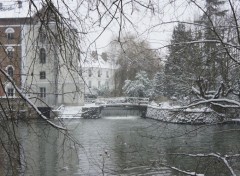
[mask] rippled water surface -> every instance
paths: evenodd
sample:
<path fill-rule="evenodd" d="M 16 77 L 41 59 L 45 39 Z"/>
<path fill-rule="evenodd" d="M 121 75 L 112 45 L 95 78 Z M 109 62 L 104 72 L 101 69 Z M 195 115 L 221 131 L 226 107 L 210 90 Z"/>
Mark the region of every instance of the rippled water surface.
<path fill-rule="evenodd" d="M 190 172 L 202 173 L 206 175 L 230 175 L 229 171 L 225 166 L 222 161 L 212 157 L 208 158 L 202 158 L 190 157 L 182 154 L 212 153 L 227 154 L 239 153 L 240 147 L 240 138 L 239 125 L 228 125 L 196 126 L 169 124 L 133 116 L 127 116 L 125 117 L 109 117 L 100 119 L 90 120 L 85 119 L 63 120 L 63 122 L 69 129 L 68 134 L 64 134 L 48 126 L 45 122 L 39 121 L 33 121 L 27 124 L 20 122 L 18 126 L 18 132 L 23 148 L 21 156 L 22 160 L 27 161 L 29 167 L 22 166 L 21 171 L 26 175 L 57 175 L 127 175 L 184 175 L 167 167 L 172 166 Z M 229 161 L 235 172 L 240 176 L 240 165 L 239 158 L 235 158 Z"/>

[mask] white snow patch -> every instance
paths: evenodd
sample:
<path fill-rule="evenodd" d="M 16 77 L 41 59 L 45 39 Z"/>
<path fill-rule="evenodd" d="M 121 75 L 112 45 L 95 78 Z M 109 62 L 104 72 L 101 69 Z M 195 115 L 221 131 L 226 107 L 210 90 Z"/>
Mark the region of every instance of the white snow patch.
<path fill-rule="evenodd" d="M 59 115 L 58 119 L 59 118 L 81 118 L 82 108 L 82 106 L 64 106 L 64 108 L 61 108 Z"/>
<path fill-rule="evenodd" d="M 97 107 L 99 106 L 94 103 L 88 103 L 90 104 L 86 104 L 82 107 Z"/>

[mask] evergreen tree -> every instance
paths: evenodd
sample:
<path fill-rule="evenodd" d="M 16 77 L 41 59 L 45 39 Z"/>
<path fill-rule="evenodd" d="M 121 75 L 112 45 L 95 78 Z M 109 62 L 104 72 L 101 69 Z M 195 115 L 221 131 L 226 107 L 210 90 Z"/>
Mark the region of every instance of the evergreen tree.
<path fill-rule="evenodd" d="M 174 28 L 172 36 L 171 44 L 169 48 L 169 55 L 166 62 L 165 67 L 165 94 L 167 97 L 176 96 L 180 97 L 188 94 L 191 87 L 192 86 L 188 83 L 191 82 L 191 71 L 189 65 L 194 62 L 192 62 L 191 50 L 192 46 L 186 43 L 192 41 L 192 39 L 191 30 L 187 30 L 185 25 L 180 23 Z"/>
<path fill-rule="evenodd" d="M 163 96 L 164 94 L 164 82 L 165 76 L 163 71 L 159 71 L 161 72 L 157 72 L 154 77 L 153 82 L 154 96 Z"/>
<path fill-rule="evenodd" d="M 225 1 L 221 0 L 206 0 L 205 11 L 205 12 L 202 17 L 200 23 L 205 25 L 203 36 L 203 40 L 209 41 L 214 40 L 218 40 L 219 37 L 221 37 L 221 32 L 220 34 L 221 28 L 221 22 L 222 18 L 226 13 L 226 11 L 220 8 L 224 5 Z M 210 88 L 215 89 L 218 81 L 217 80 L 220 74 L 220 69 L 218 69 L 219 65 L 219 61 L 224 57 L 219 53 L 221 53 L 223 49 L 221 47 L 219 43 L 213 42 L 206 42 L 204 43 L 203 58 L 204 58 L 203 62 L 205 65 L 204 71 L 202 76 L 206 78 L 209 82 Z"/>

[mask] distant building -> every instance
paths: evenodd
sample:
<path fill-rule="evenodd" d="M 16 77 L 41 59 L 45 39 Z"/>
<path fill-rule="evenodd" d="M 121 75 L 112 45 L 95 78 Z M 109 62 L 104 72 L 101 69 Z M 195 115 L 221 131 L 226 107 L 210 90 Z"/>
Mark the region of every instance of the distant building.
<path fill-rule="evenodd" d="M 1 57 L 0 60 L 0 67 L 6 71 L 13 79 L 15 83 L 22 91 L 28 97 L 39 107 L 47 106 L 58 106 L 62 104 L 69 105 L 82 105 L 84 102 L 84 95 L 83 97 L 84 86 L 79 77 L 79 62 L 78 64 L 79 51 L 73 47 L 64 47 L 65 44 L 59 36 L 63 36 L 69 43 L 66 45 L 76 46 L 77 44 L 78 37 L 75 29 L 65 28 L 63 24 L 61 24 L 61 35 L 58 34 L 59 27 L 51 14 L 51 11 L 43 6 L 39 1 L 35 1 L 38 10 L 32 6 L 30 1 L 13 1 L 0 3 L 0 30 L 1 34 L 0 41 L 2 46 L 0 50 Z M 0 91 L 0 97 L 6 97 L 6 94 L 11 97 L 15 97 L 16 93 L 11 83 L 1 75 L 2 82 L 4 85 Z M 39 21 L 44 19 L 44 25 Z M 33 8 L 30 12 L 29 8 Z"/>
<path fill-rule="evenodd" d="M 114 80 L 114 76 L 116 68 L 116 65 L 114 61 L 109 58 L 107 59 L 103 59 L 101 55 L 97 57 L 91 57 L 90 59 L 86 59 L 85 61 L 81 63 L 82 71 L 82 77 L 84 81 L 85 89 L 85 96 L 98 95 L 98 90 L 103 89 L 109 90 L 110 91 L 114 90 L 115 85 Z"/>

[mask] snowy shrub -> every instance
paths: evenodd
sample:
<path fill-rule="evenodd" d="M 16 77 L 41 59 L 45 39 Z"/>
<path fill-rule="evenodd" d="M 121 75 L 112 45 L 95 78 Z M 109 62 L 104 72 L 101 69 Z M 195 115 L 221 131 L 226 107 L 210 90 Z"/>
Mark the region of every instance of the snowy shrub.
<path fill-rule="evenodd" d="M 124 85 L 123 87 L 123 91 L 125 95 L 132 97 L 152 97 L 154 94 L 152 82 L 153 81 L 149 80 L 147 73 L 145 71 L 141 71 L 139 72 L 138 72 L 135 78 L 136 79 L 132 81 L 130 80 L 126 80 Z"/>

